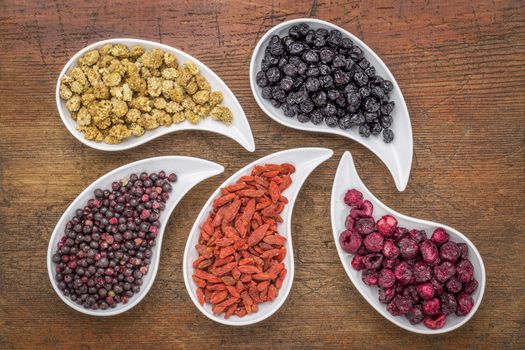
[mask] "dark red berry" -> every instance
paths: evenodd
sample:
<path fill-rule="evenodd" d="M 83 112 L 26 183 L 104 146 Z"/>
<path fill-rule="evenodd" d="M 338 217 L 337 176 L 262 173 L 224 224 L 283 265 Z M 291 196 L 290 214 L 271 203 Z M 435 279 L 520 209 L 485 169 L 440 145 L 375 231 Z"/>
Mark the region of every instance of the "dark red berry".
<path fill-rule="evenodd" d="M 432 298 L 434 299 L 424 300 L 423 303 L 423 313 L 427 315 L 434 315 L 439 313 L 441 308 L 441 303 L 439 299 L 437 298 Z"/>
<path fill-rule="evenodd" d="M 457 261 L 461 254 L 459 248 L 455 242 L 449 241 L 441 245 L 440 250 L 440 257 L 444 260 L 446 260 L 454 263 Z"/>
<path fill-rule="evenodd" d="M 363 259 L 363 263 L 365 268 L 369 270 L 376 270 L 382 267 L 383 257 L 383 255 L 378 253 L 373 253 L 366 255 Z"/>
<path fill-rule="evenodd" d="M 419 248 L 416 242 L 409 238 L 401 238 L 397 244 L 399 248 L 401 257 L 405 259 L 410 259 L 414 258 L 418 255 L 419 251 Z"/>
<path fill-rule="evenodd" d="M 401 314 L 405 314 L 409 312 L 414 304 L 410 298 L 399 295 L 396 295 L 392 301 Z"/>
<path fill-rule="evenodd" d="M 448 241 L 449 240 L 449 236 L 447 232 L 442 228 L 437 228 L 433 233 L 431 237 L 432 242 L 439 246 Z"/>
<path fill-rule="evenodd" d="M 430 240 L 426 240 L 419 245 L 422 257 L 424 261 L 431 265 L 434 265 L 437 261 L 439 257 L 439 254 L 437 246 L 431 241 Z"/>
<path fill-rule="evenodd" d="M 463 283 L 467 283 L 471 281 L 473 277 L 474 270 L 473 266 L 469 260 L 464 259 L 457 263 L 456 268 L 456 276 L 459 281 Z"/>
<path fill-rule="evenodd" d="M 354 255 L 351 264 L 354 269 L 358 271 L 363 269 L 364 267 L 363 260 L 364 256 L 362 255 Z"/>
<path fill-rule="evenodd" d="M 414 278 L 416 283 L 420 283 L 428 281 L 431 279 L 433 274 L 432 269 L 426 262 L 420 260 L 413 265 L 413 270 Z"/>
<path fill-rule="evenodd" d="M 447 281 L 445 285 L 448 292 L 453 293 L 459 293 L 463 288 L 463 284 L 454 277 L 452 277 Z"/>
<path fill-rule="evenodd" d="M 384 243 L 383 250 L 382 252 L 386 259 L 396 259 L 399 255 L 399 249 L 392 240 L 385 240 Z"/>
<path fill-rule="evenodd" d="M 471 296 L 467 293 L 461 293 L 457 298 L 457 306 L 456 315 L 460 316 L 464 316 L 468 314 L 474 306 L 474 302 Z"/>
<path fill-rule="evenodd" d="M 356 221 L 354 225 L 354 229 L 363 236 L 365 236 L 375 231 L 375 223 L 373 219 L 369 218 L 361 218 Z"/>
<path fill-rule="evenodd" d="M 434 297 L 435 291 L 431 283 L 430 282 L 426 282 L 418 285 L 417 288 L 418 293 L 421 298 L 427 300 L 431 299 Z"/>
<path fill-rule="evenodd" d="M 417 290 L 415 286 L 411 285 L 407 286 L 405 286 L 402 293 L 403 296 L 406 297 L 410 298 L 414 304 L 419 302 L 420 301 L 420 297 Z"/>
<path fill-rule="evenodd" d="M 439 297 L 441 304 L 441 310 L 443 314 L 447 315 L 447 316 L 456 312 L 457 307 L 457 303 L 456 299 L 453 294 L 449 293 L 444 293 L 439 296 Z"/>
<path fill-rule="evenodd" d="M 405 262 L 401 262 L 401 263 L 397 265 L 394 269 L 394 273 L 396 278 L 401 284 L 402 285 L 406 285 L 412 283 L 413 279 L 413 273 L 411 267 Z"/>
<path fill-rule="evenodd" d="M 478 281 L 474 278 L 464 286 L 464 291 L 469 294 L 472 294 L 478 287 Z"/>
<path fill-rule="evenodd" d="M 345 204 L 355 207 L 359 207 L 362 205 L 363 201 L 363 196 L 361 192 L 357 190 L 353 189 L 346 191 L 346 193 L 344 199 Z"/>
<path fill-rule="evenodd" d="M 446 261 L 442 263 L 441 264 L 434 267 L 434 276 L 439 282 L 444 283 L 450 279 L 456 272 L 456 270 L 453 264 L 447 261 Z"/>
<path fill-rule="evenodd" d="M 378 272 L 374 270 L 364 270 L 362 273 L 362 280 L 365 284 L 370 286 L 373 285 L 377 285 L 378 279 Z"/>
<path fill-rule="evenodd" d="M 385 215 L 380 219 L 376 222 L 377 229 L 383 236 L 387 237 L 393 234 L 395 230 L 397 225 L 397 221 L 393 216 L 389 215 Z"/>
<path fill-rule="evenodd" d="M 406 317 L 411 324 L 414 325 L 418 324 L 422 322 L 425 316 L 422 310 L 422 305 L 420 304 L 416 304 L 418 305 L 414 305 L 406 315 Z"/>
<path fill-rule="evenodd" d="M 423 320 L 423 323 L 427 328 L 432 329 L 439 329 L 443 327 L 445 325 L 446 321 L 446 316 L 443 314 L 440 313 L 427 317 Z"/>
<path fill-rule="evenodd" d="M 364 244 L 367 249 L 372 252 L 380 252 L 383 248 L 384 242 L 384 238 L 380 233 L 376 232 L 374 232 L 365 237 L 363 241 Z"/>
<path fill-rule="evenodd" d="M 378 279 L 378 286 L 384 288 L 389 288 L 393 286 L 395 284 L 396 280 L 395 276 L 392 270 L 388 269 L 383 269 L 379 272 Z"/>
<path fill-rule="evenodd" d="M 413 229 L 408 232 L 408 237 L 415 241 L 415 242 L 419 244 L 427 239 L 426 232 L 423 230 L 419 230 Z"/>
<path fill-rule="evenodd" d="M 379 296 L 378 296 L 380 303 L 385 304 L 387 304 L 392 301 L 395 295 L 396 295 L 395 290 L 394 288 L 380 288 L 379 291 Z"/>
<path fill-rule="evenodd" d="M 348 253 L 355 254 L 361 246 L 363 240 L 361 236 L 355 231 L 351 230 L 344 230 L 340 235 L 340 245 L 344 251 Z"/>

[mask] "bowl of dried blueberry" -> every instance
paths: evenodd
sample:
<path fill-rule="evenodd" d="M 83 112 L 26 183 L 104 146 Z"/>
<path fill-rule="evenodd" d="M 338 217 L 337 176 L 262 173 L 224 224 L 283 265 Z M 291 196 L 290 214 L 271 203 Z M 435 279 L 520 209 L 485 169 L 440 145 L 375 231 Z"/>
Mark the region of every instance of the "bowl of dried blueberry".
<path fill-rule="evenodd" d="M 298 130 L 329 133 L 344 136 L 360 143 L 377 155 L 387 166 L 399 191 L 404 191 L 408 182 L 412 161 L 413 144 L 410 117 L 401 91 L 393 75 L 381 59 L 362 41 L 347 31 L 331 23 L 315 19 L 304 18 L 284 22 L 272 28 L 260 39 L 253 52 L 250 69 L 250 83 L 253 94 L 260 108 L 271 118 L 281 124 Z"/>

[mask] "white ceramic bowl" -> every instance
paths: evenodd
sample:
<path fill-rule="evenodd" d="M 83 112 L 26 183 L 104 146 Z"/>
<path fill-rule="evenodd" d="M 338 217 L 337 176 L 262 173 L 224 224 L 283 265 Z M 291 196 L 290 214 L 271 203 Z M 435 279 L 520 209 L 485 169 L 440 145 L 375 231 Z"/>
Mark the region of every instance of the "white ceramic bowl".
<path fill-rule="evenodd" d="M 64 124 L 72 135 L 85 145 L 102 151 L 119 151 L 132 148 L 169 133 L 186 130 L 201 130 L 214 132 L 228 137 L 236 141 L 248 151 L 253 152 L 255 148 L 253 136 L 246 116 L 236 97 L 226 84 L 209 68 L 203 63 L 186 53 L 166 45 L 150 41 L 128 38 L 115 38 L 94 43 L 77 52 L 67 63 L 62 70 L 57 80 L 56 91 L 56 102 L 59 113 Z M 233 122 L 229 126 L 208 117 L 195 125 L 187 121 L 167 127 L 160 126 L 156 129 L 146 132 L 140 137 L 129 137 L 119 144 L 109 144 L 87 140 L 81 132 L 76 129 L 76 122 L 72 119 L 64 101 L 59 97 L 60 78 L 76 66 L 78 59 L 88 51 L 100 48 L 107 44 L 120 44 L 128 46 L 141 45 L 148 50 L 158 48 L 175 55 L 181 64 L 187 61 L 191 61 L 197 65 L 201 73 L 208 81 L 214 91 L 222 91 L 224 98 L 222 104 L 230 108 L 233 114 Z"/>
<path fill-rule="evenodd" d="M 412 131 L 409 114 L 401 91 L 394 77 L 388 68 L 383 62 L 365 43 L 349 32 L 331 23 L 315 19 L 302 18 L 284 22 L 270 29 L 259 41 L 253 52 L 250 67 L 250 81 L 252 92 L 259 106 L 270 118 L 283 125 L 296 129 L 307 131 L 320 132 L 340 135 L 351 139 L 365 146 L 379 157 L 391 172 L 398 191 L 404 191 L 408 182 L 411 169 L 413 148 Z M 377 74 L 393 83 L 394 88 L 390 95 L 390 99 L 396 103 L 392 114 L 393 120 L 392 129 L 394 133 L 394 141 L 388 144 L 384 143 L 381 135 L 364 138 L 360 136 L 356 127 L 346 130 L 338 128 L 330 128 L 325 124 L 315 125 L 311 123 L 301 123 L 295 118 L 286 117 L 280 108 L 273 107 L 269 100 L 262 99 L 261 88 L 256 85 L 256 74 L 260 71 L 261 63 L 266 48 L 271 36 L 276 35 L 283 36 L 288 34 L 289 28 L 300 23 L 307 23 L 312 29 L 325 28 L 329 30 L 335 29 L 341 31 L 344 36 L 348 37 L 363 50 L 365 56 L 376 69 Z"/>
<path fill-rule="evenodd" d="M 290 292 L 294 275 L 294 265 L 291 229 L 291 218 L 294 205 L 300 189 L 308 176 L 317 166 L 332 156 L 334 151 L 324 148 L 296 148 L 272 154 L 257 160 L 238 171 L 227 180 L 214 192 L 201 211 L 190 233 L 185 249 L 183 261 L 183 272 L 185 284 L 188 292 L 195 305 L 206 317 L 223 324 L 235 326 L 242 326 L 257 323 L 269 317 L 281 307 Z M 220 195 L 220 188 L 233 184 L 242 176 L 250 174 L 252 169 L 255 165 L 269 163 L 286 163 L 292 163 L 296 168 L 296 172 L 292 176 L 292 184 L 282 193 L 288 198 L 289 202 L 285 207 L 281 214 L 283 222 L 278 225 L 278 232 L 288 240 L 285 245 L 287 252 L 284 263 L 288 271 L 278 295 L 275 300 L 258 304 L 258 312 L 247 315 L 243 317 L 232 316 L 228 319 L 224 319 L 223 315 L 216 315 L 212 312 L 211 304 L 207 303 L 201 306 L 196 296 L 197 287 L 192 278 L 193 270 L 192 263 L 198 256 L 195 246 L 198 242 L 200 234 L 200 227 L 211 210 L 213 200 Z"/>
<path fill-rule="evenodd" d="M 92 183 L 76 198 L 66 210 L 58 222 L 49 241 L 47 256 L 47 263 L 49 278 L 54 289 L 64 303 L 76 310 L 83 313 L 96 316 L 110 316 L 122 313 L 134 307 L 146 296 L 154 281 L 159 266 L 160 254 L 164 231 L 172 211 L 188 191 L 198 183 L 212 176 L 222 173 L 224 169 L 221 165 L 197 158 L 177 156 L 166 156 L 146 159 L 125 165 L 110 172 Z M 172 184 L 173 190 L 160 217 L 161 224 L 153 251 L 149 272 L 144 276 L 142 285 L 139 293 L 130 298 L 127 304 L 119 304 L 114 308 L 93 310 L 84 308 L 72 301 L 59 290 L 55 277 L 55 265 L 52 261 L 52 256 L 57 248 L 57 244 L 63 235 L 66 223 L 73 217 L 76 209 L 84 207 L 89 199 L 93 197 L 93 191 L 97 188 L 111 188 L 111 183 L 127 177 L 133 173 L 139 174 L 143 171 L 150 173 L 159 171 L 163 170 L 168 174 L 173 172 L 177 174 L 177 182 Z"/>
<path fill-rule="evenodd" d="M 349 152 L 345 152 L 338 167 L 333 186 L 331 201 L 331 218 L 334 238 L 339 256 L 347 274 L 355 287 L 368 302 L 372 306 L 383 316 L 390 321 L 400 327 L 413 332 L 423 334 L 438 334 L 448 332 L 458 328 L 470 320 L 477 310 L 482 300 L 486 283 L 485 269 L 482 258 L 475 246 L 465 235 L 450 227 L 437 223 L 406 216 L 391 209 L 378 200 L 366 187 L 357 174 L 352 157 Z M 467 244 L 469 251 L 469 259 L 474 267 L 474 277 L 480 283 L 477 289 L 472 295 L 475 303 L 469 314 L 463 317 L 452 315 L 447 316 L 447 322 L 443 328 L 434 330 L 426 328 L 422 323 L 414 326 L 403 316 L 397 317 L 393 316 L 386 310 L 386 306 L 378 301 L 378 288 L 374 286 L 368 286 L 363 283 L 361 277 L 361 271 L 355 271 L 351 265 L 353 254 L 348 254 L 340 247 L 339 240 L 340 233 L 345 230 L 345 220 L 350 211 L 350 207 L 343 202 L 345 192 L 350 189 L 356 189 L 362 192 L 365 199 L 369 200 L 374 205 L 374 216 L 376 220 L 385 214 L 390 214 L 397 218 L 399 225 L 408 229 L 424 229 L 429 236 L 436 228 L 441 227 L 447 231 L 453 241 Z"/>

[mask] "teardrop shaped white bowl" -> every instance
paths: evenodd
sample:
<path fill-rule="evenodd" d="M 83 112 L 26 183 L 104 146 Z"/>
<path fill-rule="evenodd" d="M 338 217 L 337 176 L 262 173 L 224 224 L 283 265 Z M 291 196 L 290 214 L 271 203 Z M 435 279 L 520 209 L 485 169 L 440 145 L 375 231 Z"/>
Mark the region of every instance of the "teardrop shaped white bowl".
<path fill-rule="evenodd" d="M 95 316 L 110 316 L 119 314 L 132 308 L 144 298 L 150 289 L 155 279 L 159 264 L 164 231 L 171 214 L 178 203 L 190 189 L 203 180 L 221 173 L 225 170 L 222 165 L 198 158 L 179 156 L 165 156 L 145 159 L 122 166 L 108 173 L 92 183 L 77 197 L 65 211 L 58 222 L 50 238 L 47 255 L 47 263 L 49 278 L 54 289 L 65 304 L 82 313 Z M 93 191 L 97 188 L 110 188 L 112 182 L 128 177 L 133 173 L 138 174 L 143 171 L 150 173 L 159 171 L 163 170 L 168 174 L 175 172 L 178 178 L 176 183 L 172 184 L 173 190 L 159 219 L 161 223 L 157 238 L 156 245 L 152 248 L 153 253 L 149 271 L 144 277 L 139 293 L 130 298 L 127 304 L 119 304 L 114 308 L 94 310 L 86 309 L 72 301 L 59 290 L 55 277 L 54 264 L 51 259 L 57 248 L 57 244 L 63 235 L 66 223 L 73 217 L 76 209 L 84 207 L 89 199 L 93 197 Z"/>
<path fill-rule="evenodd" d="M 63 123 L 72 135 L 85 145 L 102 151 L 120 151 L 129 149 L 143 144 L 166 134 L 187 130 L 202 130 L 221 134 L 236 141 L 248 151 L 253 152 L 255 148 L 253 136 L 246 116 L 236 97 L 226 84 L 207 66 L 187 53 L 164 44 L 145 40 L 129 38 L 116 38 L 96 42 L 84 48 L 75 54 L 67 63 L 62 70 L 57 80 L 56 91 L 56 101 L 58 110 Z M 107 44 L 120 44 L 128 46 L 141 45 L 147 50 L 158 48 L 175 55 L 181 64 L 190 61 L 197 65 L 201 73 L 209 82 L 213 91 L 222 91 L 224 98 L 222 104 L 230 108 L 233 114 L 233 123 L 229 125 L 216 121 L 209 117 L 202 120 L 196 125 L 186 121 L 166 127 L 161 126 L 156 129 L 147 131 L 140 137 L 132 137 L 125 139 L 122 143 L 114 145 L 87 140 L 81 132 L 76 129 L 76 124 L 66 107 L 65 101 L 60 98 L 59 91 L 61 77 L 77 65 L 78 59 L 88 51 L 100 48 Z"/>
<path fill-rule="evenodd" d="M 399 191 L 404 191 L 408 182 L 411 169 L 413 150 L 412 128 L 409 115 L 403 95 L 394 77 L 388 68 L 373 50 L 358 38 L 349 32 L 331 23 L 316 19 L 302 18 L 284 22 L 270 29 L 259 41 L 252 55 L 250 67 L 250 83 L 253 95 L 259 106 L 270 118 L 283 125 L 299 130 L 334 134 L 343 136 L 353 140 L 363 145 L 379 157 L 387 167 L 392 175 L 396 186 Z M 301 123 L 295 118 L 286 117 L 281 109 L 273 107 L 269 100 L 262 99 L 261 90 L 257 85 L 255 79 L 257 73 L 260 69 L 264 51 L 272 35 L 287 35 L 289 28 L 300 23 L 308 23 L 312 29 L 325 28 L 329 30 L 335 29 L 342 32 L 344 37 L 348 37 L 363 50 L 365 56 L 376 69 L 377 74 L 393 83 L 394 88 L 390 95 L 390 99 L 395 102 L 392 127 L 395 137 L 392 143 L 384 143 L 381 135 L 364 138 L 360 136 L 356 127 L 347 130 L 336 128 L 330 128 L 325 124 L 315 125 L 311 123 Z"/>
<path fill-rule="evenodd" d="M 325 148 L 297 148 L 275 153 L 259 159 L 241 169 L 224 182 L 213 194 L 204 206 L 196 220 L 189 235 L 184 254 L 183 263 L 183 271 L 186 288 L 195 306 L 208 318 L 219 323 L 234 326 L 243 326 L 253 324 L 264 320 L 269 317 L 281 307 L 290 292 L 294 275 L 294 265 L 291 226 L 292 211 L 299 192 L 303 184 L 309 175 L 315 168 L 333 155 L 333 151 Z M 282 193 L 288 198 L 289 202 L 285 207 L 281 214 L 283 222 L 278 225 L 278 232 L 288 240 L 285 245 L 287 252 L 284 263 L 288 271 L 278 295 L 275 300 L 258 304 L 259 311 L 242 317 L 232 316 L 228 319 L 224 319 L 223 315 L 214 315 L 211 309 L 211 304 L 207 303 L 201 306 L 196 296 L 197 287 L 192 279 L 193 270 L 192 263 L 198 256 L 195 246 L 198 242 L 200 231 L 200 226 L 208 215 L 212 207 L 213 200 L 220 195 L 220 188 L 233 184 L 242 176 L 249 175 L 254 166 L 266 163 L 291 163 L 296 167 L 296 171 L 292 176 L 292 184 Z"/>
<path fill-rule="evenodd" d="M 470 320 L 477 310 L 482 300 L 486 283 L 486 277 L 484 263 L 475 245 L 463 234 L 451 227 L 433 222 L 410 217 L 399 213 L 391 209 L 377 199 L 367 188 L 358 175 L 351 154 L 347 151 L 343 156 L 338 167 L 333 184 L 331 200 L 331 217 L 334 239 L 340 259 L 347 274 L 355 287 L 368 302 L 372 306 L 384 317 L 396 325 L 409 331 L 422 334 L 437 334 L 449 332 L 458 328 Z M 469 252 L 469 259 L 474 267 L 474 276 L 479 282 L 478 288 L 472 295 L 475 303 L 469 314 L 463 317 L 452 315 L 447 316 L 447 322 L 443 328 L 435 330 L 429 329 L 421 323 L 414 326 L 403 316 L 397 317 L 393 316 L 386 310 L 386 306 L 378 301 L 378 287 L 365 285 L 361 279 L 361 271 L 355 271 L 351 265 L 353 254 L 348 254 L 340 247 L 339 240 L 340 233 L 345 230 L 345 220 L 351 208 L 343 202 L 345 192 L 350 189 L 356 189 L 362 192 L 365 199 L 369 200 L 374 206 L 374 216 L 376 220 L 384 215 L 389 214 L 397 218 L 399 225 L 408 229 L 424 229 L 429 236 L 438 227 L 444 228 L 455 242 L 468 244 Z"/>

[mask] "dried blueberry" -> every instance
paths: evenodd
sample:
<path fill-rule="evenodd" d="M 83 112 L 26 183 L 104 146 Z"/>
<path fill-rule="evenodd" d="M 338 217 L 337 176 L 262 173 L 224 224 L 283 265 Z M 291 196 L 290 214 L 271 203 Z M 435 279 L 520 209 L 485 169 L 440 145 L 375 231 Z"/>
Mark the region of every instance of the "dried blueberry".
<path fill-rule="evenodd" d="M 354 74 L 354 75 L 353 79 L 358 86 L 363 86 L 367 84 L 368 82 L 368 77 L 364 71 L 360 69 L 357 69 Z"/>
<path fill-rule="evenodd" d="M 314 105 L 312 101 L 309 99 L 308 99 L 298 105 L 300 106 L 300 110 L 304 113 L 309 113 L 314 109 Z"/>
<path fill-rule="evenodd" d="M 297 120 L 302 123 L 306 123 L 310 121 L 310 116 L 307 114 L 303 113 L 299 113 L 297 116 Z"/>
<path fill-rule="evenodd" d="M 265 87 L 261 90 L 261 94 L 264 99 L 270 99 L 272 96 L 272 88 L 268 86 L 266 87 Z"/>
<path fill-rule="evenodd" d="M 313 94 L 312 100 L 317 107 L 321 107 L 327 104 L 327 94 L 323 91 L 319 91 L 319 92 L 314 95 Z"/>
<path fill-rule="evenodd" d="M 292 90 L 294 81 L 293 80 L 291 77 L 287 76 L 280 81 L 280 85 L 281 89 L 285 91 L 289 91 Z"/>
<path fill-rule="evenodd" d="M 321 124 L 324 118 L 322 114 L 319 110 L 315 110 L 310 113 L 310 120 L 313 124 L 317 125 Z"/>
<path fill-rule="evenodd" d="M 340 86 L 348 84 L 351 78 L 349 74 L 339 69 L 336 69 L 333 74 L 334 80 L 334 82 L 336 86 Z"/>
<path fill-rule="evenodd" d="M 306 89 L 310 92 L 316 92 L 320 87 L 320 80 L 314 77 L 310 77 L 306 79 L 305 84 Z"/>
<path fill-rule="evenodd" d="M 297 55 L 301 53 L 305 48 L 305 47 L 302 43 L 294 42 L 290 44 L 289 49 L 290 54 Z"/>
<path fill-rule="evenodd" d="M 294 117 L 296 113 L 295 114 L 294 108 L 290 105 L 286 103 L 282 104 L 281 108 L 285 116 L 290 117 L 290 118 Z"/>
<path fill-rule="evenodd" d="M 281 73 L 277 67 L 270 67 L 266 73 L 265 73 L 267 77 L 269 83 L 275 83 L 279 81 L 281 77 Z"/>
<path fill-rule="evenodd" d="M 268 80 L 265 73 L 263 71 L 259 71 L 256 76 L 256 82 L 259 87 L 264 87 L 268 85 Z"/>
<path fill-rule="evenodd" d="M 294 64 L 290 63 L 288 63 L 282 67 L 282 72 L 286 75 L 291 77 L 295 77 L 297 74 L 297 68 Z"/>
<path fill-rule="evenodd" d="M 343 130 L 351 128 L 353 126 L 351 120 L 351 116 L 347 115 L 342 118 L 341 117 L 338 121 L 339 128 L 343 129 Z"/>
<path fill-rule="evenodd" d="M 393 141 L 394 137 L 394 134 L 392 130 L 390 129 L 385 128 L 383 131 L 383 139 L 385 143 L 389 143 Z"/>
<path fill-rule="evenodd" d="M 370 128 L 368 124 L 361 124 L 359 127 L 359 134 L 363 137 L 369 137 L 371 132 Z"/>
<path fill-rule="evenodd" d="M 327 116 L 325 119 L 325 121 L 326 125 L 330 127 L 334 127 L 338 126 L 338 120 L 336 116 Z"/>
<path fill-rule="evenodd" d="M 321 75 L 319 78 L 320 83 L 322 88 L 327 89 L 331 88 L 333 85 L 333 80 L 331 76 L 329 75 Z"/>
<path fill-rule="evenodd" d="M 320 60 L 324 63 L 330 63 L 334 58 L 334 52 L 329 48 L 324 48 L 319 51 Z"/>
<path fill-rule="evenodd" d="M 303 53 L 302 58 L 305 62 L 311 63 L 315 63 L 319 61 L 319 56 L 317 52 L 312 50 L 308 50 Z"/>
<path fill-rule="evenodd" d="M 319 68 L 315 67 L 316 66 L 312 66 L 308 68 L 306 72 L 306 76 L 311 77 L 318 77 L 320 73 L 320 72 Z"/>

